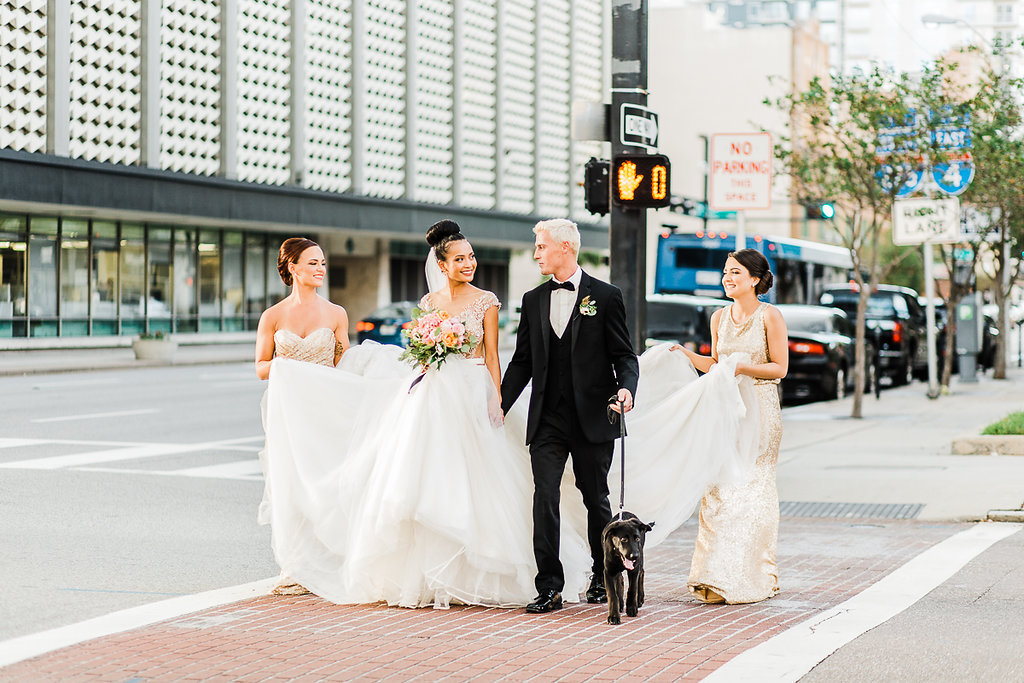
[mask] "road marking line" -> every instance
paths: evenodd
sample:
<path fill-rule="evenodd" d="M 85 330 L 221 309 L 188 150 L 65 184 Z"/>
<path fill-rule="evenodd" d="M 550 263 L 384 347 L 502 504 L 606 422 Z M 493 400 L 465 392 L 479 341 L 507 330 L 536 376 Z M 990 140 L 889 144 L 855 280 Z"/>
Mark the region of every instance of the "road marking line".
<path fill-rule="evenodd" d="M 124 460 L 148 458 L 207 450 L 234 450 L 238 444 L 264 440 L 264 435 L 191 444 L 143 444 L 105 450 L 0 463 L 0 468 L 11 469 L 39 469 L 48 470 L 83 466 Z"/>
<path fill-rule="evenodd" d="M 34 388 L 49 388 L 74 387 L 120 384 L 123 380 L 116 378 L 98 378 L 96 379 L 74 380 L 43 382 L 33 384 Z"/>
<path fill-rule="evenodd" d="M 46 440 L 32 439 L 0 438 L 0 449 L 5 448 L 9 448 L 31 446 L 51 443 Z"/>
<path fill-rule="evenodd" d="M 160 601 L 127 609 L 69 625 L 0 642 L 0 668 L 82 642 L 127 631 L 214 607 L 265 595 L 277 581 L 276 577 L 253 582 Z"/>
<path fill-rule="evenodd" d="M 100 413 L 84 414 L 32 419 L 31 422 L 36 423 L 46 423 L 78 420 L 99 418 L 118 417 L 159 413 L 159 409 L 138 409 L 134 410 Z"/>
<path fill-rule="evenodd" d="M 982 522 L 943 541 L 917 556 L 873 585 L 836 607 L 821 613 L 742 653 L 713 672 L 703 680 L 713 682 L 750 681 L 797 681 L 833 653 L 859 636 L 907 609 L 954 575 L 965 565 L 994 544 L 1020 531 L 1024 525 Z"/>
<path fill-rule="evenodd" d="M 201 467 L 187 468 L 176 470 L 151 470 L 131 468 L 103 467 L 75 467 L 74 471 L 81 471 L 120 474 L 171 476 L 181 476 L 199 478 L 211 478 L 255 481 L 262 480 L 263 476 L 261 463 L 257 460 L 246 460 Z"/>

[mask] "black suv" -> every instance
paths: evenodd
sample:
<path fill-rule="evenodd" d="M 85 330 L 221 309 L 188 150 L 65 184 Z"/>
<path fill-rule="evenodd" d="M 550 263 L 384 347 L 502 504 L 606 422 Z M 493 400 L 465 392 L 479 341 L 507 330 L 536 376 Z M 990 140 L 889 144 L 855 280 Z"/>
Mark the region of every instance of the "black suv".
<path fill-rule="evenodd" d="M 881 374 L 890 377 L 896 385 L 909 384 L 915 376 L 923 376 L 927 371 L 926 315 L 918 300 L 917 292 L 909 288 L 882 284 L 869 296 L 866 313 L 866 333 L 873 338 L 877 349 Z M 843 309 L 852 321 L 856 320 L 859 292 L 855 284 L 828 286 L 819 298 L 820 305 L 831 306 Z"/>
<path fill-rule="evenodd" d="M 653 294 L 648 296 L 646 310 L 646 342 L 648 346 L 667 341 L 682 344 L 703 355 L 711 355 L 711 338 L 710 319 L 715 310 L 729 305 L 731 302 L 727 300 L 681 294 Z"/>

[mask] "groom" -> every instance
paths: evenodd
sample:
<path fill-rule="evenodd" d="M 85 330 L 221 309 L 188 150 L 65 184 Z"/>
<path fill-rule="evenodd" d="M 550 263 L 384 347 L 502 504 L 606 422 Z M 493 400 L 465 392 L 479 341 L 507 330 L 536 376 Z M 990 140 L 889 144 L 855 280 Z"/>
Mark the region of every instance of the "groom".
<path fill-rule="evenodd" d="M 545 613 L 562 608 L 563 568 L 559 558 L 560 525 L 559 488 L 566 462 L 571 453 L 574 476 L 588 512 L 588 538 L 593 560 L 593 577 L 586 593 L 588 603 L 606 602 L 601 534 L 610 517 L 608 474 L 619 428 L 607 420 L 606 408 L 613 396 L 623 403 L 626 411 L 631 409 L 639 375 L 637 356 L 632 351 L 620 289 L 584 273 L 577 262 L 581 239 L 576 225 L 567 219 L 542 220 L 535 227 L 535 258 L 542 274 L 553 278 L 523 296 L 515 350 L 501 384 L 502 410 L 507 413 L 532 378 L 532 386 L 526 435 L 531 457 L 535 490 L 533 503 L 534 549 L 538 571 L 535 582 L 539 595 L 526 609 L 532 613 Z"/>

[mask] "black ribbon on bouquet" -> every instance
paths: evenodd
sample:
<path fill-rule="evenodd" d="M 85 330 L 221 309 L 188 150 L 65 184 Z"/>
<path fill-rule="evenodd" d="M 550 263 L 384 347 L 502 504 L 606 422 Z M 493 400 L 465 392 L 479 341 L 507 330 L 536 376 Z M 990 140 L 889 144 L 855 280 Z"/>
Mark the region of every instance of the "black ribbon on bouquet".
<path fill-rule="evenodd" d="M 412 382 L 409 387 L 407 393 L 411 394 L 412 390 L 417 384 L 423 380 L 426 374 L 425 369 L 424 372 L 417 376 Z"/>

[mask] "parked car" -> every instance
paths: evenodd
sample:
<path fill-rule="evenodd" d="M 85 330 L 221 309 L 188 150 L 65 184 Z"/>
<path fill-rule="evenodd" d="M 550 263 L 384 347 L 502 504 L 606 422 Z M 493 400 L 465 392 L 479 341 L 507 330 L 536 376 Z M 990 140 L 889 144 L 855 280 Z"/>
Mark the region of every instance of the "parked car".
<path fill-rule="evenodd" d="M 670 342 L 682 344 L 703 355 L 711 355 L 711 343 L 710 320 L 715 310 L 730 305 L 728 300 L 679 294 L 652 294 L 647 297 L 646 320 L 646 344 L 650 346 L 662 342 Z"/>
<path fill-rule="evenodd" d="M 784 402 L 843 398 L 855 385 L 855 326 L 843 310 L 833 307 L 788 304 L 777 306 L 786 323 L 788 333 L 789 361 L 788 375 L 782 380 L 782 397 Z M 875 386 L 875 349 L 873 341 L 866 342 L 865 375 L 865 392 L 871 392 Z"/>
<path fill-rule="evenodd" d="M 893 285 L 881 284 L 870 295 L 867 303 L 866 322 L 878 352 L 880 372 L 898 385 L 910 383 L 915 376 L 923 376 L 927 373 L 926 314 L 918 302 L 918 293 L 912 289 Z M 859 291 L 855 283 L 827 287 L 819 298 L 820 305 L 838 307 L 846 312 L 849 319 L 855 322 Z"/>
<path fill-rule="evenodd" d="M 391 344 L 401 346 L 407 346 L 401 332 L 412 325 L 413 311 L 417 306 L 417 302 L 409 301 L 402 301 L 389 304 L 377 309 L 357 323 L 356 328 L 358 341 L 371 340 L 384 344 Z"/>

